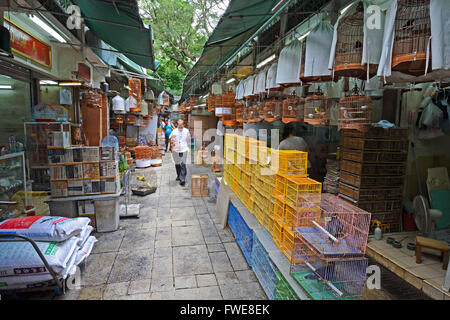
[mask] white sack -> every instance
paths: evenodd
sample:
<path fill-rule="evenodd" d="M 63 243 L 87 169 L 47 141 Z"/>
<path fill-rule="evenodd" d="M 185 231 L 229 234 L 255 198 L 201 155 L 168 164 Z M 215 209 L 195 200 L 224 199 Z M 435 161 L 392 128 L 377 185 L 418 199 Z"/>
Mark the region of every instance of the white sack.
<path fill-rule="evenodd" d="M 90 223 L 90 219 L 86 217 L 73 218 L 69 218 L 54 216 L 31 216 L 27 217 L 10 219 L 0 222 L 0 233 L 12 233 L 28 237 L 34 240 L 43 241 L 63 241 L 73 236 L 78 234 Z M 14 241 L 18 241 L 18 238 L 15 238 Z"/>
<path fill-rule="evenodd" d="M 266 82 L 267 72 L 269 68 L 270 67 L 267 67 L 262 70 L 262 71 L 258 73 L 255 79 L 254 93 L 257 94 L 264 93 L 266 90 Z"/>
<path fill-rule="evenodd" d="M 285 84 L 296 83 L 300 84 L 300 71 L 302 55 L 302 44 L 300 40 L 295 40 L 287 46 L 282 49 L 279 56 L 277 69 L 276 80 L 276 84 Z"/>
<path fill-rule="evenodd" d="M 94 245 L 97 241 L 97 240 L 94 236 L 90 236 L 85 243 L 82 248 L 79 249 L 76 253 L 76 257 L 74 263 L 75 266 L 77 266 L 87 258 L 90 254 L 92 250 Z"/>
<path fill-rule="evenodd" d="M 246 81 L 244 85 L 244 97 L 247 97 L 253 95 L 254 93 L 253 88 L 254 90 L 254 81 L 255 77 L 254 75 L 250 75 L 245 81 Z"/>
<path fill-rule="evenodd" d="M 266 84 L 266 88 L 267 90 L 270 89 L 278 88 L 280 86 L 276 83 L 277 69 L 278 64 L 279 63 L 275 62 L 269 68 L 267 72 Z"/>
<path fill-rule="evenodd" d="M 93 227 L 89 225 L 87 225 L 80 233 L 77 237 L 79 238 L 78 245 L 78 246 L 82 247 L 88 239 L 93 230 Z"/>

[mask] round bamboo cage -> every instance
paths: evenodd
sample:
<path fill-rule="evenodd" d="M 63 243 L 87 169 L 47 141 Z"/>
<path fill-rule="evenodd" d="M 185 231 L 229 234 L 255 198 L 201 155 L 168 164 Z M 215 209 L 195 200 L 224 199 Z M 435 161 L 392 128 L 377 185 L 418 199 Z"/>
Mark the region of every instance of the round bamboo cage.
<path fill-rule="evenodd" d="M 149 146 L 137 146 L 134 148 L 135 154 L 135 159 L 138 160 L 147 160 L 151 159 L 151 150 Z"/>
<path fill-rule="evenodd" d="M 227 107 L 222 107 L 222 117 L 223 125 L 226 126 L 234 126 L 237 124 L 236 117 L 236 110 L 235 105 Z"/>
<path fill-rule="evenodd" d="M 215 95 L 212 93 L 210 93 L 206 99 L 206 103 L 208 111 L 210 112 L 214 112 L 215 110 Z"/>
<path fill-rule="evenodd" d="M 237 105 L 236 108 L 236 122 L 239 123 L 243 123 L 244 121 L 244 106 L 241 105 Z"/>
<path fill-rule="evenodd" d="M 115 114 L 114 118 L 114 122 L 117 124 L 123 124 L 124 122 L 124 116 L 121 114 Z"/>
<path fill-rule="evenodd" d="M 337 38 L 335 55 L 334 76 L 352 77 L 362 79 L 367 79 L 367 65 L 361 65 L 362 59 L 364 36 L 364 8 L 362 2 L 357 5 L 356 12 L 341 19 L 337 29 Z M 371 64 L 369 68 L 369 79 L 377 73 L 377 65 Z"/>
<path fill-rule="evenodd" d="M 340 99 L 338 107 L 338 130 L 345 129 L 355 129 L 364 132 L 366 132 L 371 124 L 372 112 L 372 99 L 369 97 L 360 95 L 358 87 L 356 85 L 351 96 L 342 98 Z"/>
<path fill-rule="evenodd" d="M 129 114 L 126 117 L 126 122 L 128 125 L 132 125 L 136 124 L 137 118 L 135 115 Z"/>
<path fill-rule="evenodd" d="M 294 94 L 283 100 L 282 109 L 282 122 L 285 123 L 298 122 L 302 122 L 304 118 L 304 108 L 305 100 Z"/>
<path fill-rule="evenodd" d="M 82 106 L 96 107 L 100 107 L 102 100 L 102 95 L 94 91 L 88 91 L 83 93 L 81 101 Z"/>
<path fill-rule="evenodd" d="M 215 95 L 214 104 L 215 108 L 222 107 L 222 95 Z"/>
<path fill-rule="evenodd" d="M 306 98 L 304 108 L 304 122 L 308 123 L 312 125 L 326 125 L 330 122 L 331 99 L 323 95 L 320 86 L 315 94 Z"/>
<path fill-rule="evenodd" d="M 430 43 L 431 31 L 430 6 L 430 0 L 398 0 L 397 12 L 395 20 L 394 39 L 392 55 L 392 70 L 415 76 L 422 75 L 425 73 L 427 58 L 429 58 L 429 65 L 431 65 L 431 46 L 429 49 L 429 55 L 427 55 L 427 49 Z"/>
<path fill-rule="evenodd" d="M 198 97 L 193 96 L 189 99 L 189 103 L 188 105 L 191 111 L 192 109 L 192 108 L 198 105 L 198 103 L 199 105 L 198 100 L 199 102 Z"/>
<path fill-rule="evenodd" d="M 129 96 L 133 96 L 136 100 L 136 108 L 130 108 L 130 112 L 141 112 L 141 98 L 142 100 L 141 93 L 141 83 L 140 79 L 133 78 L 129 78 L 131 79 L 128 79 L 128 87 L 131 88 L 127 91 Z"/>
<path fill-rule="evenodd" d="M 228 92 L 222 95 L 222 106 L 225 107 L 234 107 L 236 101 L 235 100 L 235 96 L 234 92 L 230 89 Z"/>
<path fill-rule="evenodd" d="M 246 122 L 248 123 L 252 123 L 259 122 L 259 115 L 257 111 L 257 105 L 256 103 L 251 105 L 247 108 L 247 117 Z"/>
<path fill-rule="evenodd" d="M 276 99 L 272 99 L 270 100 L 265 102 L 264 107 L 264 120 L 267 122 L 273 122 L 279 120 L 281 120 L 282 114 L 282 101 Z"/>

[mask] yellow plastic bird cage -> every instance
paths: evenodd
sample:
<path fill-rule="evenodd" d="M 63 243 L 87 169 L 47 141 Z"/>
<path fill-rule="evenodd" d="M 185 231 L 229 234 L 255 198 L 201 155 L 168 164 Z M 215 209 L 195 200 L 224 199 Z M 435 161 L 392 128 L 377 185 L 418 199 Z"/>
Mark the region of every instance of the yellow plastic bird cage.
<path fill-rule="evenodd" d="M 309 178 L 303 178 L 295 177 L 288 179 L 286 189 L 286 202 L 292 206 L 298 208 L 310 208 L 320 206 L 322 185 L 321 183 Z"/>
<path fill-rule="evenodd" d="M 306 177 L 307 175 L 307 167 L 308 153 L 300 151 L 292 150 L 272 150 L 271 159 L 272 164 L 272 168 L 278 173 L 284 173 L 289 174 Z"/>

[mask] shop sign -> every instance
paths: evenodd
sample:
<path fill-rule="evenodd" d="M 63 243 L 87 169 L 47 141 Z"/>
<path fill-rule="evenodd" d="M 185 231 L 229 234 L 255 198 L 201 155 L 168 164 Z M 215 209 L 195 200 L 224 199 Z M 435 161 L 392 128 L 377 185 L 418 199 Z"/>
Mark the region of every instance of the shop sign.
<path fill-rule="evenodd" d="M 19 26 L 5 18 L 4 23 L 5 27 L 10 30 L 11 42 L 11 48 L 13 52 L 23 56 L 31 60 L 36 63 L 44 66 L 51 69 L 52 60 L 51 62 L 51 46 L 40 40 L 24 30 Z"/>

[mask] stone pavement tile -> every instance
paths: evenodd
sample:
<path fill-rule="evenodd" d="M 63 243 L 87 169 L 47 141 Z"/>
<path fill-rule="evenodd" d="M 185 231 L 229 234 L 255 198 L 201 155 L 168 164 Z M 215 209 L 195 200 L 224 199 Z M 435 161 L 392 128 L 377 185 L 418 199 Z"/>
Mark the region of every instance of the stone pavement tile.
<path fill-rule="evenodd" d="M 159 258 L 154 258 L 153 262 L 152 273 L 152 279 L 154 279 L 157 277 L 169 277 L 173 276 L 172 267 L 172 257 L 157 257 Z"/>
<path fill-rule="evenodd" d="M 78 297 L 78 300 L 101 300 L 103 295 L 103 292 L 105 288 L 105 285 L 100 285 L 98 286 L 92 286 L 81 289 L 80 293 Z"/>
<path fill-rule="evenodd" d="M 199 225 L 199 224 L 198 220 L 194 219 L 192 220 L 177 220 L 172 222 L 172 227 L 184 226 L 188 226 Z"/>
<path fill-rule="evenodd" d="M 243 255 L 236 242 L 230 242 L 228 243 L 224 243 L 225 248 L 234 270 L 245 270 L 249 269 L 249 267 Z"/>
<path fill-rule="evenodd" d="M 141 227 L 141 222 L 137 219 L 120 219 L 119 225 L 119 229 L 130 230 L 140 229 Z"/>
<path fill-rule="evenodd" d="M 169 247 L 155 247 L 154 256 L 155 258 L 162 257 L 172 257 L 172 249 L 169 245 Z"/>
<path fill-rule="evenodd" d="M 199 287 L 216 286 L 217 286 L 217 283 L 216 278 L 214 274 L 203 274 L 201 275 L 196 275 L 198 288 Z"/>
<path fill-rule="evenodd" d="M 156 278 L 153 278 L 151 284 L 151 292 L 166 291 L 167 291 L 173 288 L 173 277 L 160 277 Z"/>
<path fill-rule="evenodd" d="M 267 300 L 267 297 L 264 292 L 259 283 L 260 282 L 248 282 L 246 283 L 242 283 L 240 284 L 242 288 L 244 295 L 243 297 L 250 297 L 256 300 Z"/>
<path fill-rule="evenodd" d="M 114 232 L 100 233 L 96 233 L 94 234 L 98 241 L 95 244 L 92 250 L 92 254 L 96 253 L 113 252 L 118 251 L 125 233 L 125 230 L 118 230 Z"/>
<path fill-rule="evenodd" d="M 208 244 L 220 244 L 222 243 L 221 239 L 217 236 L 213 236 L 215 237 L 205 237 L 204 240 L 205 238 L 205 243 Z"/>
<path fill-rule="evenodd" d="M 170 227 L 171 225 L 171 219 L 170 219 L 167 217 L 158 217 L 157 220 L 157 228 L 164 227 Z"/>
<path fill-rule="evenodd" d="M 258 281 L 253 271 L 251 270 L 244 270 L 240 271 L 235 271 L 240 283 L 249 282 L 254 282 Z"/>
<path fill-rule="evenodd" d="M 157 225 L 156 219 L 151 222 L 146 222 L 142 223 L 142 229 L 156 229 Z"/>
<path fill-rule="evenodd" d="M 143 279 L 141 280 L 131 281 L 128 290 L 128 294 L 131 295 L 135 294 L 146 293 L 150 292 L 151 279 Z"/>
<path fill-rule="evenodd" d="M 202 233 L 205 238 L 216 237 L 218 237 L 219 236 L 215 228 L 210 226 L 201 226 Z"/>
<path fill-rule="evenodd" d="M 197 287 L 196 277 L 194 276 L 182 276 L 178 277 L 175 277 L 175 289 L 195 288 L 196 287 Z"/>
<path fill-rule="evenodd" d="M 236 298 L 241 298 L 245 296 L 244 291 L 242 287 L 242 284 L 220 284 L 219 287 L 224 300 Z"/>
<path fill-rule="evenodd" d="M 121 296 L 117 299 L 120 300 L 151 300 L 151 294 L 149 293 L 139 293 L 141 294 L 136 294 Z"/>
<path fill-rule="evenodd" d="M 200 288 L 187 288 L 183 289 L 176 289 L 174 295 L 175 293 L 175 299 L 178 300 L 199 300 L 199 294 L 198 289 Z"/>
<path fill-rule="evenodd" d="M 91 254 L 88 258 L 84 269 L 81 276 L 81 282 L 83 286 L 91 286 L 105 284 L 107 283 L 108 277 L 113 267 L 117 252 L 112 253 L 107 253 Z"/>
<path fill-rule="evenodd" d="M 173 247 L 173 256 L 174 274 L 175 276 L 192 275 L 199 274 L 212 273 L 213 269 L 211 263 L 207 250 L 206 245 L 197 245 L 193 246 Z"/>
<path fill-rule="evenodd" d="M 117 256 L 112 270 L 110 275 L 108 279 L 108 283 L 112 283 L 123 282 L 133 280 L 138 280 L 151 278 L 152 264 L 153 256 L 151 251 L 147 249 L 142 249 L 140 250 L 132 250 L 120 252 Z"/>
<path fill-rule="evenodd" d="M 176 247 L 179 246 L 185 246 L 194 245 L 205 244 L 201 230 L 197 224 L 192 226 L 172 227 L 172 246 Z"/>
<path fill-rule="evenodd" d="M 118 296 L 122 296 L 127 294 L 130 283 L 131 282 L 122 282 L 120 283 L 113 283 L 107 284 L 103 293 L 103 300 L 116 300 Z"/>
<path fill-rule="evenodd" d="M 216 272 L 215 275 L 217 279 L 219 285 L 232 284 L 238 284 L 239 282 L 239 280 L 235 272 Z"/>
<path fill-rule="evenodd" d="M 157 215 L 158 219 L 160 217 L 165 217 L 170 218 L 171 216 L 170 208 L 166 207 L 168 208 L 159 208 L 157 211 Z"/>
<path fill-rule="evenodd" d="M 208 210 L 207 210 L 206 206 L 202 205 L 204 204 L 196 205 L 196 203 L 194 203 L 194 207 L 196 212 L 198 215 L 203 214 L 208 214 Z"/>
<path fill-rule="evenodd" d="M 171 217 L 173 221 L 180 220 L 192 220 L 197 219 L 194 207 L 190 206 L 191 207 L 187 206 L 186 207 L 182 206 L 184 207 L 171 207 L 170 210 Z"/>
<path fill-rule="evenodd" d="M 215 252 L 209 253 L 210 257 L 213 267 L 214 272 L 224 272 L 233 271 L 233 268 L 228 258 L 227 253 L 222 251 L 223 252 Z"/>
<path fill-rule="evenodd" d="M 159 240 L 155 241 L 155 249 L 158 248 L 171 248 L 171 242 L 172 244 L 171 240 Z"/>
<path fill-rule="evenodd" d="M 170 208 L 170 201 L 161 201 L 161 199 L 158 203 L 158 210 L 162 208 Z"/>
<path fill-rule="evenodd" d="M 154 245 L 156 229 L 141 229 L 139 230 L 127 230 L 123 239 L 122 243 L 120 247 L 120 251 L 125 251 L 141 249 L 154 248 Z"/>
<path fill-rule="evenodd" d="M 172 232 L 171 227 L 162 227 L 156 229 L 156 240 L 171 240 Z"/>
<path fill-rule="evenodd" d="M 198 299 L 201 300 L 222 300 L 223 298 L 220 291 L 219 286 L 215 285 L 215 286 L 202 287 L 198 288 Z"/>
<path fill-rule="evenodd" d="M 225 249 L 223 245 L 224 244 L 207 244 L 207 248 L 209 253 L 214 252 L 225 251 Z"/>
<path fill-rule="evenodd" d="M 225 233 L 220 233 L 219 231 L 219 237 L 221 241 L 225 243 L 226 242 L 231 242 L 235 240 L 235 238 L 234 237 L 230 235 Z"/>

